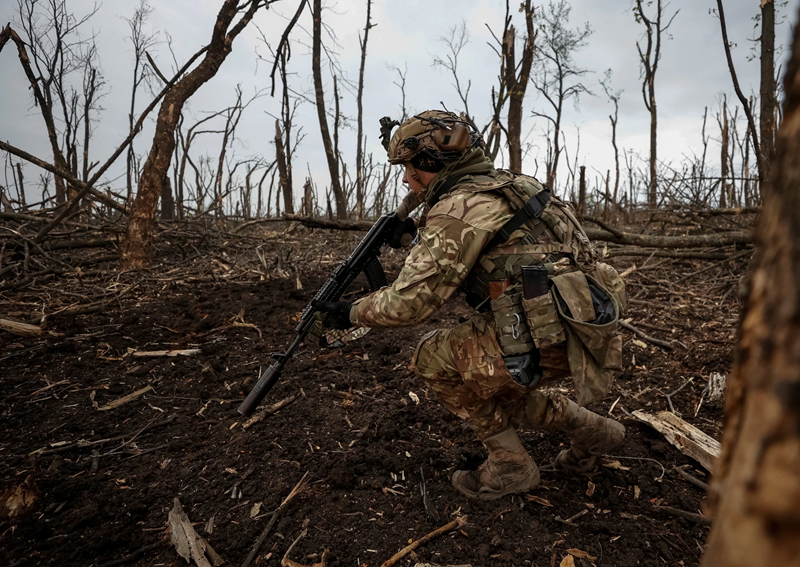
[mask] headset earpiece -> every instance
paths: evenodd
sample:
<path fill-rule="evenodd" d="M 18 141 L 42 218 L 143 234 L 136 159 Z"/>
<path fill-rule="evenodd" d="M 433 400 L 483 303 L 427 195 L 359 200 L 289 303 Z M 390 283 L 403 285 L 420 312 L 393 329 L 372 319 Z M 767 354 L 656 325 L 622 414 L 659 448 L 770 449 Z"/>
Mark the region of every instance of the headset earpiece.
<path fill-rule="evenodd" d="M 433 132 L 433 138 L 439 148 L 443 151 L 454 151 L 462 154 L 470 145 L 472 141 L 469 128 L 462 124 L 456 123 L 447 128 L 441 126 Z"/>

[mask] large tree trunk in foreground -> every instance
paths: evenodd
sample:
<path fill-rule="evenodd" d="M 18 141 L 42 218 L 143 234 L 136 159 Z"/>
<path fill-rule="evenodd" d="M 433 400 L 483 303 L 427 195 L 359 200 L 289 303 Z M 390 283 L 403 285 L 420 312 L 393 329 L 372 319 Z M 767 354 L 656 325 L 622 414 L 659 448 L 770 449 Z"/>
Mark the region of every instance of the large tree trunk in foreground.
<path fill-rule="evenodd" d="M 185 103 L 202 85 L 214 76 L 232 49 L 232 42 L 252 18 L 258 8 L 266 4 L 261 0 L 250 0 L 246 11 L 237 23 L 231 27 L 232 22 L 238 11 L 238 0 L 226 0 L 218 14 L 211 40 L 208 46 L 204 59 L 166 94 L 159 110 L 153 143 L 139 180 L 137 194 L 130 215 L 123 246 L 122 269 L 144 268 L 151 262 L 153 230 L 155 225 L 154 217 L 175 147 L 175 130 Z"/>
<path fill-rule="evenodd" d="M 796 157 L 800 151 L 800 44 L 796 27 L 792 59 L 787 70 L 785 84 L 786 96 L 784 122 L 777 136 L 777 149 L 770 180 L 763 193 L 764 204 L 756 235 L 759 246 L 750 283 L 750 293 L 741 327 L 736 364 L 729 384 L 723 450 L 712 489 L 712 505 L 716 517 L 703 562 L 706 567 L 800 566 L 800 166 Z"/>

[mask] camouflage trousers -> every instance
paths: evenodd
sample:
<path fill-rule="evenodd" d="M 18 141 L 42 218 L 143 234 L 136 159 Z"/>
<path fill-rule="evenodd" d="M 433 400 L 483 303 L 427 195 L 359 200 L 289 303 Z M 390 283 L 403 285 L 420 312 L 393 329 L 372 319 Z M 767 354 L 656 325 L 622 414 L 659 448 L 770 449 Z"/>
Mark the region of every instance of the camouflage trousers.
<path fill-rule="evenodd" d="M 412 362 L 412 368 L 426 383 L 446 408 L 467 422 L 481 440 L 506 428 L 509 424 L 517 428 L 555 429 L 563 419 L 568 399 L 554 392 L 521 386 L 512 379 L 503 360 L 491 314 L 475 315 L 452 329 L 434 331 L 424 335 L 417 347 Z M 545 369 L 540 384 L 570 375 L 565 347 L 556 347 L 551 349 L 543 349 L 540 365 Z"/>

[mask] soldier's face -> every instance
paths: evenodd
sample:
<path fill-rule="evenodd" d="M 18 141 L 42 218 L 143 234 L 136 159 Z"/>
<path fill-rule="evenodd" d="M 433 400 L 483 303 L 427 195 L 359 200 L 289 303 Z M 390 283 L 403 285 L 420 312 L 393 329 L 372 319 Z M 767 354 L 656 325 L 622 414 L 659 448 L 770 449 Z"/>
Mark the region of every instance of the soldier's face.
<path fill-rule="evenodd" d="M 405 170 L 402 182 L 408 186 L 414 194 L 420 194 L 427 189 L 431 181 L 437 174 L 435 173 L 422 171 L 412 168 L 405 164 L 404 163 Z"/>

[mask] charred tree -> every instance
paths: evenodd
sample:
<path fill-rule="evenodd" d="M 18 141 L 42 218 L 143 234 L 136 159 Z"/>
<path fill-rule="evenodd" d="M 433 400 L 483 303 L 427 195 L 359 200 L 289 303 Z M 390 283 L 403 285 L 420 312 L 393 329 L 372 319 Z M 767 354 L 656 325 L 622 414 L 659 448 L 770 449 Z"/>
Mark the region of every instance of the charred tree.
<path fill-rule="evenodd" d="M 313 0 L 313 7 L 312 67 L 316 106 L 322 140 L 327 160 L 330 176 L 331 189 L 333 193 L 336 205 L 336 217 L 344 219 L 347 215 L 347 200 L 340 181 L 339 164 L 339 158 L 335 151 L 328 124 L 325 107 L 325 102 L 321 71 L 321 53 L 322 45 L 321 30 L 322 26 L 321 19 L 321 0 Z"/>
<path fill-rule="evenodd" d="M 535 34 L 533 20 L 534 15 L 530 0 L 526 0 L 520 9 L 524 12 L 526 27 L 526 34 L 523 41 L 523 52 L 517 65 L 515 54 L 516 31 L 513 25 L 509 26 L 503 38 L 503 49 L 505 80 L 508 97 L 507 138 L 509 154 L 509 169 L 513 172 L 522 173 L 522 158 L 521 135 L 523 108 L 523 102 L 533 63 Z"/>
<path fill-rule="evenodd" d="M 249 0 L 241 10 L 237 0 L 225 0 L 217 16 L 211 39 L 202 61 L 167 92 L 159 110 L 153 143 L 139 181 L 137 194 L 131 211 L 123 246 L 122 265 L 124 269 L 140 268 L 149 265 L 152 257 L 152 243 L 154 224 L 154 215 L 175 147 L 175 130 L 185 102 L 205 83 L 214 76 L 232 49 L 232 43 L 260 8 L 269 6 L 270 0 Z M 244 12 L 234 25 L 233 20 L 243 8 Z"/>
<path fill-rule="evenodd" d="M 655 84 L 656 75 L 661 57 L 661 50 L 662 34 L 668 29 L 677 13 L 676 11 L 666 23 L 664 19 L 664 11 L 667 5 L 662 5 L 662 0 L 657 0 L 655 17 L 650 18 L 645 15 L 641 0 L 636 0 L 634 14 L 637 20 L 645 26 L 646 46 L 644 50 L 637 41 L 637 49 L 640 59 L 642 79 L 642 93 L 645 106 L 650 115 L 650 145 L 648 195 L 648 205 L 652 208 L 657 207 L 657 141 L 658 117 Z"/>
<path fill-rule="evenodd" d="M 357 104 L 357 137 L 356 160 L 356 219 L 362 219 L 365 211 L 365 203 L 366 195 L 364 173 L 364 151 L 363 146 L 364 142 L 363 127 L 363 109 L 362 102 L 363 98 L 364 76 L 369 32 L 373 24 L 371 24 L 371 12 L 372 0 L 367 0 L 367 13 L 363 39 L 360 37 L 361 56 L 356 100 Z"/>
<path fill-rule="evenodd" d="M 766 179 L 764 162 L 759 138 L 759 133 L 757 131 L 753 114 L 752 105 L 745 96 L 740 87 L 736 70 L 731 55 L 731 46 L 728 37 L 723 2 L 722 0 L 717 0 L 717 13 L 720 23 L 722 39 L 727 61 L 735 92 L 742 106 L 746 116 L 753 145 L 756 162 L 759 175 L 759 183 L 763 183 Z"/>
<path fill-rule="evenodd" d="M 765 179 L 769 177 L 770 166 L 774 153 L 774 142 L 776 126 L 776 115 L 777 107 L 775 69 L 774 63 L 775 51 L 775 5 L 774 0 L 761 0 L 761 26 L 760 49 L 760 135 L 762 166 L 764 170 Z"/>
<path fill-rule="evenodd" d="M 749 281 L 749 296 L 740 326 L 736 362 L 728 387 L 722 454 L 715 468 L 711 505 L 716 515 L 702 564 L 709 567 L 764 567 L 778 565 L 797 565 L 800 557 L 800 388 L 800 173 L 796 157 L 800 151 L 800 30 L 795 27 L 793 52 L 785 78 L 784 120 L 776 138 L 776 154 L 771 177 L 763 192 L 763 210 L 756 229 L 756 239 L 759 246 Z"/>

